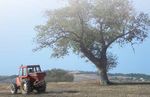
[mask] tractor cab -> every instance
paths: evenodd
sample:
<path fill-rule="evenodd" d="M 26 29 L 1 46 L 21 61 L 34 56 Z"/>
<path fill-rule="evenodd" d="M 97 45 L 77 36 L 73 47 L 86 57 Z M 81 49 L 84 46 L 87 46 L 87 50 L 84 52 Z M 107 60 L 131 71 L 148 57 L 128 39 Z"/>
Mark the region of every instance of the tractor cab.
<path fill-rule="evenodd" d="M 36 73 L 41 72 L 41 69 L 39 65 L 35 65 L 37 66 L 27 66 L 27 69 L 29 74 L 32 73 Z"/>
<path fill-rule="evenodd" d="M 41 72 L 41 69 L 39 65 L 29 65 L 27 66 L 20 66 L 19 71 L 19 76 L 27 76 L 31 74 L 32 73 L 36 73 Z"/>

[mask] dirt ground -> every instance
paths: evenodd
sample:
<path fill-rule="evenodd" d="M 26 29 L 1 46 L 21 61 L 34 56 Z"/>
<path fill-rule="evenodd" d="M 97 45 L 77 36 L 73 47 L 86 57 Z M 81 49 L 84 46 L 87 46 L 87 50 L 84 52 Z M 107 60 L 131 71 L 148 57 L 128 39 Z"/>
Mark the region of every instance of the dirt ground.
<path fill-rule="evenodd" d="M 126 84 L 119 85 L 101 86 L 98 83 L 94 82 L 61 82 L 59 83 L 48 83 L 47 86 L 47 92 L 42 94 L 37 94 L 34 90 L 34 92 L 28 95 L 23 95 L 19 92 L 18 94 L 14 95 L 12 95 L 9 91 L 9 84 L 0 84 L 0 97 L 150 97 L 150 84 L 134 84 L 130 85 Z"/>

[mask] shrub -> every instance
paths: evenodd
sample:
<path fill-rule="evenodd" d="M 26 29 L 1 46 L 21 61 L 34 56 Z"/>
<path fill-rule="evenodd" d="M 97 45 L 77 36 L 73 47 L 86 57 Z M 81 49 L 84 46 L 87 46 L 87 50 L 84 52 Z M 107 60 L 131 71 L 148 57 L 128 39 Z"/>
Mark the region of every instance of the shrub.
<path fill-rule="evenodd" d="M 75 79 L 74 78 L 73 74 L 71 74 L 67 71 L 60 69 L 54 69 L 46 71 L 47 76 L 46 77 L 46 81 L 49 82 L 71 82 Z"/>

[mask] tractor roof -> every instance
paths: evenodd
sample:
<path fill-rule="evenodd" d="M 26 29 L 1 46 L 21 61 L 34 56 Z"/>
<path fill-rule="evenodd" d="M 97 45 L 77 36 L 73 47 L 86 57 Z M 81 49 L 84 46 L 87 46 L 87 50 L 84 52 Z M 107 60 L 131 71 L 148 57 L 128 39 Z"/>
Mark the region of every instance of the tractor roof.
<path fill-rule="evenodd" d="M 25 66 L 20 66 L 20 68 L 24 68 L 35 67 L 39 67 L 41 65 L 23 65 Z"/>

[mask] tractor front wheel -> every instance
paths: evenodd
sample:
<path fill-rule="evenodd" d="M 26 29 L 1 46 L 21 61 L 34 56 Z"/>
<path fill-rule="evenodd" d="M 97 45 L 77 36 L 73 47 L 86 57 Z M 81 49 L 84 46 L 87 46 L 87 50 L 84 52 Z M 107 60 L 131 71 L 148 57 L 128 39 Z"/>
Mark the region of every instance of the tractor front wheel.
<path fill-rule="evenodd" d="M 38 86 L 37 92 L 40 93 L 45 93 L 46 91 L 46 82 L 44 81 L 43 85 L 39 87 Z"/>
<path fill-rule="evenodd" d="M 31 91 L 30 81 L 28 80 L 24 80 L 22 84 L 21 89 L 22 94 L 29 94 Z"/>
<path fill-rule="evenodd" d="M 42 87 L 41 92 L 44 93 L 46 92 L 46 82 L 44 80 L 44 83 Z"/>
<path fill-rule="evenodd" d="M 13 83 L 10 85 L 10 89 L 12 94 L 16 94 L 17 92 L 17 85 L 14 83 Z"/>

